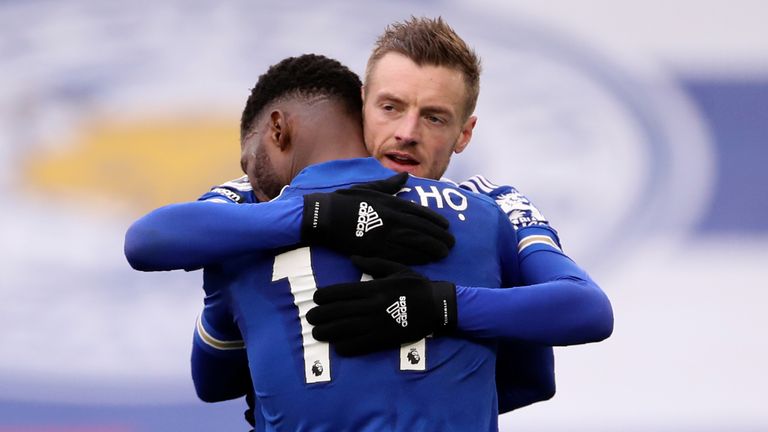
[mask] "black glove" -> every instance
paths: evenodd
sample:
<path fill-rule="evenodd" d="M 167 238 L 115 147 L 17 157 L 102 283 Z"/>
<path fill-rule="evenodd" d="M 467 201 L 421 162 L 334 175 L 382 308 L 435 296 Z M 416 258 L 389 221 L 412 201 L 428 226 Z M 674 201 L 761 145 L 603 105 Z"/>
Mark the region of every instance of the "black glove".
<path fill-rule="evenodd" d="M 456 328 L 457 314 L 455 284 L 431 281 L 401 264 L 377 258 L 368 258 L 353 256 L 352 262 L 364 272 L 374 277 L 371 281 L 337 284 L 318 289 L 313 298 L 317 306 L 309 310 L 306 317 L 309 323 L 313 325 L 313 338 L 332 343 L 339 355 L 352 356 L 398 347 L 402 344 L 419 340 L 430 334 L 445 334 Z"/>
<path fill-rule="evenodd" d="M 314 193 L 305 195 L 301 234 L 303 242 L 326 246 L 344 254 L 381 257 L 408 264 L 421 264 L 445 258 L 454 244 L 454 238 L 448 231 L 448 220 L 429 209 L 394 196 L 403 186 L 408 178 L 408 173 L 402 173 L 386 179 L 363 184 L 329 193 Z"/>

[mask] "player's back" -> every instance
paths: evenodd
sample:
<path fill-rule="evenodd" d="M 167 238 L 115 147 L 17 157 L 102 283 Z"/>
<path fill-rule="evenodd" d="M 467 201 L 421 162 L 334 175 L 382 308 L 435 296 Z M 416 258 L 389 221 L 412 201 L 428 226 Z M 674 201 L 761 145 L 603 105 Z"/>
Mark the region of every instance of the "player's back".
<path fill-rule="evenodd" d="M 227 264 L 224 271 L 235 317 L 246 343 L 254 387 L 267 425 L 277 430 L 340 430 L 371 431 L 402 430 L 467 431 L 497 430 L 497 405 L 495 387 L 495 343 L 451 337 L 429 338 L 401 348 L 358 357 L 339 357 L 328 344 L 315 341 L 304 315 L 314 304 L 311 299 L 314 291 L 330 284 L 360 280 L 361 274 L 347 258 L 324 248 L 305 247 L 270 255 L 252 255 Z M 446 217 L 456 238 L 456 246 L 445 260 L 413 268 L 431 279 L 452 281 L 463 285 L 493 287 L 502 286 L 502 265 L 509 267 L 502 256 L 499 237 L 515 234 L 493 202 L 444 183 L 411 177 L 399 196 L 427 206 Z M 392 173 L 366 159 L 320 164 L 302 172 L 280 198 L 287 198 L 312 192 L 326 192 L 351 185 L 349 179 L 361 182 L 384 178 Z M 376 225 L 375 216 L 367 209 L 362 224 Z"/>

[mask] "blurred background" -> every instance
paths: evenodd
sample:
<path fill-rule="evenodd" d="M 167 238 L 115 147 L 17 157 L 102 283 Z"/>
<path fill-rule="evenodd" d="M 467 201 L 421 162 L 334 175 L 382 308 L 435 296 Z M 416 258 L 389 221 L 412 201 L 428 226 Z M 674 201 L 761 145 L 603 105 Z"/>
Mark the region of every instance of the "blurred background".
<path fill-rule="evenodd" d="M 554 0 L 538 2 L 482 0 L 469 5 L 458 1 L 316 2 L 305 0 L 273 5 L 247 1 L 216 2 L 179 0 L 126 2 L 11 0 L 0 2 L 0 191 L 5 197 L 0 224 L 0 431 L 64 432 L 225 431 L 245 430 L 242 400 L 210 405 L 197 401 L 188 372 L 193 325 L 202 301 L 201 272 L 138 273 L 129 268 L 122 251 L 124 233 L 133 220 L 159 205 L 195 199 L 211 186 L 239 176 L 239 114 L 259 73 L 286 56 L 315 52 L 338 58 L 362 75 L 372 42 L 388 23 L 415 15 L 442 16 L 477 50 L 484 62 L 476 132 L 469 149 L 454 160 L 447 176 L 458 181 L 480 172 L 496 182 L 515 185 L 537 205 L 559 231 L 566 252 L 589 271 L 611 297 L 616 318 L 614 335 L 603 343 L 556 349 L 558 392 L 554 399 L 500 417 L 501 431 L 768 431 L 766 406 L 768 233 L 768 94 L 768 3 L 755 0 L 664 1 Z"/>

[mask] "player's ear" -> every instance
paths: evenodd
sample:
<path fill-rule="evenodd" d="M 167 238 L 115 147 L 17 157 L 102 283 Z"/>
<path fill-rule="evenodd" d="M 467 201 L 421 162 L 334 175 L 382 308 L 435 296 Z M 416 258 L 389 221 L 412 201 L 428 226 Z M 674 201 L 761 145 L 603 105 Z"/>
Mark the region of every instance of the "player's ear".
<path fill-rule="evenodd" d="M 276 109 L 271 112 L 270 114 L 268 139 L 271 144 L 277 147 L 282 151 L 286 151 L 290 144 L 290 133 L 287 120 L 286 115 L 282 110 Z"/>
<path fill-rule="evenodd" d="M 471 139 L 477 120 L 477 116 L 470 116 L 466 121 L 462 127 L 459 137 L 454 148 L 454 153 L 458 154 L 462 152 L 468 145 Z"/>

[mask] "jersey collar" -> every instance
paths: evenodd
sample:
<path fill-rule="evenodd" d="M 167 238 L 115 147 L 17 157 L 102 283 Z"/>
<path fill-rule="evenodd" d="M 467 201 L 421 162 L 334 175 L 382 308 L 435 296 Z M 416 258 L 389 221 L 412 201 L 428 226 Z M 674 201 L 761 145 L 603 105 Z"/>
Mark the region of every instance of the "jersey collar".
<path fill-rule="evenodd" d="M 325 162 L 309 166 L 303 169 L 293 180 L 289 186 L 293 188 L 306 188 L 339 186 L 349 184 L 350 182 L 359 183 L 384 179 L 396 174 L 396 172 L 384 167 L 373 157 L 364 158 L 346 159 Z"/>

